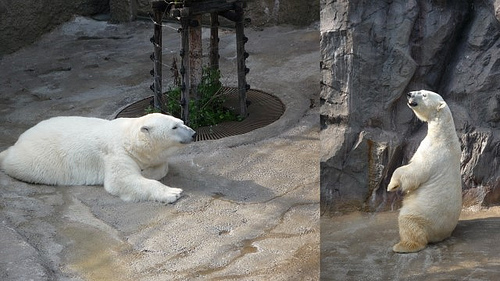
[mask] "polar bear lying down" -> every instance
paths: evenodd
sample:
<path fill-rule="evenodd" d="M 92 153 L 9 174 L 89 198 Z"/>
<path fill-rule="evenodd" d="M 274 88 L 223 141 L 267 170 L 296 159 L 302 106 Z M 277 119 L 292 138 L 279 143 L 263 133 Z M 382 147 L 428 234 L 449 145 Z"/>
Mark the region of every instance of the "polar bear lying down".
<path fill-rule="evenodd" d="M 109 121 L 104 119 L 81 117 L 56 117 L 41 122 L 23 133 L 15 144 L 0 154 L 0 168 L 12 177 L 27 182 L 54 185 L 103 185 L 108 192 L 126 201 L 154 200 L 168 203 L 176 201 L 180 196 L 182 189 L 168 187 L 157 181 L 165 176 L 168 171 L 167 158 L 178 148 L 192 141 L 195 136 L 195 131 L 185 125 L 182 120 L 158 113 L 154 113 L 138 118 L 121 118 Z"/>
<path fill-rule="evenodd" d="M 388 192 L 400 189 L 405 195 L 398 219 L 399 226 L 400 240 L 392 249 L 396 252 L 416 252 L 425 248 L 428 242 L 438 242 L 450 236 L 457 224 L 461 212 L 462 202 L 462 195 L 460 165 L 461 150 L 450 109 L 441 96 L 433 92 L 422 90 L 408 93 L 408 105 L 419 119 L 428 123 L 428 132 L 408 164 L 395 170 L 387 188 Z"/>

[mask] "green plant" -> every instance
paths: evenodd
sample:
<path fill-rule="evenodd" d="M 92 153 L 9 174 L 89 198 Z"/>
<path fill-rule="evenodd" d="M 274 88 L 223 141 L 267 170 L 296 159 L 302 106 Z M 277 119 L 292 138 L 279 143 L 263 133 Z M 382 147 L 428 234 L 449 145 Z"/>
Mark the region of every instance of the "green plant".
<path fill-rule="evenodd" d="M 175 87 L 171 87 L 168 91 L 164 93 L 165 97 L 165 99 L 167 102 L 167 112 L 173 116 L 178 117 L 176 118 L 181 118 L 181 88 L 178 86 L 173 86 Z"/>
<path fill-rule="evenodd" d="M 145 111 L 145 114 L 155 113 L 159 113 L 162 111 L 158 109 L 151 105 L 149 105 L 149 106 L 145 108 L 144 113 Z"/>
<path fill-rule="evenodd" d="M 224 107 L 225 97 L 222 90 L 222 84 L 220 81 L 221 76 L 219 70 L 214 70 L 210 68 L 204 68 L 201 81 L 198 87 L 198 99 L 191 100 L 190 105 L 190 111 L 194 114 L 189 116 L 193 126 L 208 126 L 217 124 L 221 122 L 237 120 L 237 115 L 232 111 Z"/>
<path fill-rule="evenodd" d="M 225 99 L 222 91 L 222 87 L 220 71 L 205 67 L 202 73 L 202 78 L 197 90 L 198 90 L 198 98 L 190 97 L 189 104 L 189 126 L 195 129 L 199 127 L 216 125 L 217 124 L 226 121 L 241 121 L 237 114 L 223 106 Z M 181 88 L 177 85 L 173 85 L 168 91 L 164 93 L 167 104 L 167 111 L 174 116 L 180 118 L 181 114 Z M 153 111 L 150 107 L 148 110 Z"/>

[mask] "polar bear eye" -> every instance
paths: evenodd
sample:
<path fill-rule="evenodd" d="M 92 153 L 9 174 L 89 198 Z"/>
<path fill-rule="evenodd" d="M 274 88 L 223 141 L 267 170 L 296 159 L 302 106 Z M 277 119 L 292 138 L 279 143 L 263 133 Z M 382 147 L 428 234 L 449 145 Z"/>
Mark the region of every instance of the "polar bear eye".
<path fill-rule="evenodd" d="M 171 129 L 175 129 L 174 130 L 178 128 L 179 127 L 175 126 Z"/>
<path fill-rule="evenodd" d="M 141 126 L 141 131 L 145 133 L 149 133 L 150 129 L 148 126 L 143 126 L 142 128 Z"/>

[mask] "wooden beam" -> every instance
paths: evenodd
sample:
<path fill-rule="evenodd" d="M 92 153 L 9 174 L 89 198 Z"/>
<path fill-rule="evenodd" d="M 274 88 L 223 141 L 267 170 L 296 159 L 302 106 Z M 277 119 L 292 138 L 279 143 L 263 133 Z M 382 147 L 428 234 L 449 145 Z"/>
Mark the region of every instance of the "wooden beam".
<path fill-rule="evenodd" d="M 212 13 L 210 14 L 211 18 L 211 27 L 210 48 L 210 68 L 213 70 L 218 70 L 219 68 L 219 43 L 218 30 L 219 24 L 218 17 L 218 13 Z"/>
<path fill-rule="evenodd" d="M 219 0 L 206 0 L 201 2 L 197 2 L 193 1 L 189 3 L 184 2 L 182 5 L 178 5 L 173 8 L 171 12 L 171 17 L 186 17 L 195 15 L 199 15 L 207 13 L 211 13 L 227 11 L 235 9 L 236 5 L 244 6 L 244 1 L 240 0 L 227 0 L 223 1 Z"/>
<path fill-rule="evenodd" d="M 203 65 L 202 58 L 202 36 L 201 15 L 191 17 L 189 28 L 189 52 L 190 74 L 190 98 L 194 98 L 197 100 L 199 99 L 198 92 L 198 86 L 201 81 Z"/>

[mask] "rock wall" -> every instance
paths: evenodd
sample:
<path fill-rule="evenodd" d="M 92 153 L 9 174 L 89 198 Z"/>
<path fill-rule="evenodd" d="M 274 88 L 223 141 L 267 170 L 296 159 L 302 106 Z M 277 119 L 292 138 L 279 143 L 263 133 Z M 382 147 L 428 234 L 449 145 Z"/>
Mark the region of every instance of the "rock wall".
<path fill-rule="evenodd" d="M 35 41 L 43 34 L 60 24 L 67 21 L 74 15 L 88 16 L 101 13 L 110 13 L 110 22 L 117 23 L 130 21 L 135 19 L 137 15 L 147 17 L 151 9 L 151 0 L 79 0 L 75 1 L 53 0 L 0 0 L 0 59 L 3 54 L 11 53 Z M 246 17 L 251 19 L 254 26 L 265 26 L 285 24 L 300 26 L 307 26 L 319 20 L 319 2 L 315 1 L 290 0 L 286 1 L 274 0 L 247 0 Z"/>
<path fill-rule="evenodd" d="M 386 193 L 385 189 L 394 169 L 408 161 L 425 135 L 428 127 L 416 119 L 406 104 L 405 94 L 410 90 L 427 89 L 440 93 L 448 103 L 454 116 L 457 132 L 462 145 L 461 167 L 465 200 L 464 205 L 500 203 L 500 47 L 500 1 L 488 0 L 475 1 L 425 0 L 364 1 L 356 0 L 321 0 L 321 69 L 322 77 L 321 102 L 321 202 L 323 212 L 347 211 L 354 209 L 371 211 L 392 208 L 400 202 L 400 195 Z"/>
<path fill-rule="evenodd" d="M 2 0 L 0 3 L 0 55 L 13 52 L 26 45 L 34 42 L 38 37 L 60 24 L 67 21 L 75 14 L 86 16 L 105 12 L 109 10 L 109 0 L 78 0 L 74 1 L 58 0 Z"/>
<path fill-rule="evenodd" d="M 247 6 L 245 10 L 245 17 L 250 18 L 253 26 L 266 26 L 288 24 L 298 26 L 306 26 L 318 21 L 319 19 L 319 8 L 320 6 L 318 1 L 288 0 L 247 0 Z M 150 2 L 155 0 L 134 0 L 137 1 L 138 13 L 140 15 L 146 15 L 150 10 Z"/>
<path fill-rule="evenodd" d="M 258 26 L 288 24 L 299 26 L 306 26 L 319 20 L 319 1 L 289 0 L 251 0 L 247 2 L 247 7 L 246 14 L 252 20 L 252 24 Z"/>

